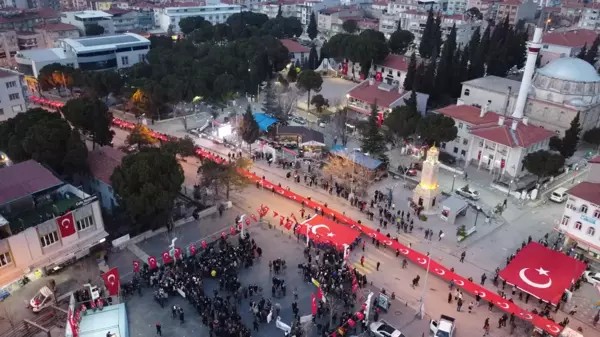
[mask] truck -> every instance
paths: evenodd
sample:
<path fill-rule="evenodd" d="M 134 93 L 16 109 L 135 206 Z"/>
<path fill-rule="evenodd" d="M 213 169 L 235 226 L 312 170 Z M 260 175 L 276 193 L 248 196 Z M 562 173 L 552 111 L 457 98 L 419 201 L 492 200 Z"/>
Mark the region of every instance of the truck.
<path fill-rule="evenodd" d="M 430 331 L 432 336 L 439 337 L 453 337 L 455 333 L 456 327 L 455 322 L 455 318 L 446 315 L 442 315 L 438 321 L 434 320 L 430 320 Z"/>

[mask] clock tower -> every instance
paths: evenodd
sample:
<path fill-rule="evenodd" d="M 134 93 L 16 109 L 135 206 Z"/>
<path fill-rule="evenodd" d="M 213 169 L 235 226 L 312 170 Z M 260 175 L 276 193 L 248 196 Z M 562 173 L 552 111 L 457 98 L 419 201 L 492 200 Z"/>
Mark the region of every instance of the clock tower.
<path fill-rule="evenodd" d="M 439 196 L 440 192 L 438 183 L 439 161 L 439 151 L 434 145 L 427 151 L 427 158 L 423 163 L 421 178 L 419 185 L 415 188 L 413 196 L 413 202 L 422 207 L 425 212 L 436 206 L 439 201 Z"/>

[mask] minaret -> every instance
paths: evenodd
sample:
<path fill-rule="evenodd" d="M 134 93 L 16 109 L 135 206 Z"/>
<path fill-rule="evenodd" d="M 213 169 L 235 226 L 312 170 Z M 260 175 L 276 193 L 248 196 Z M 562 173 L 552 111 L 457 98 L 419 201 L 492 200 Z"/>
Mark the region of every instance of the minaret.
<path fill-rule="evenodd" d="M 419 185 L 415 188 L 413 196 L 413 202 L 422 207 L 427 211 L 434 207 L 439 200 L 437 200 L 440 193 L 438 182 L 439 162 L 439 151 L 434 145 L 427 151 L 427 159 L 423 162 L 423 166 L 421 174 L 421 179 Z"/>
<path fill-rule="evenodd" d="M 540 50 L 543 30 L 542 25 L 539 23 L 534 32 L 533 39 L 528 44 L 528 49 L 526 63 L 520 88 L 514 111 L 511 117 L 519 119 L 523 118 L 524 110 L 529 90 L 531 86 L 532 79 L 535 69 L 538 54 Z"/>

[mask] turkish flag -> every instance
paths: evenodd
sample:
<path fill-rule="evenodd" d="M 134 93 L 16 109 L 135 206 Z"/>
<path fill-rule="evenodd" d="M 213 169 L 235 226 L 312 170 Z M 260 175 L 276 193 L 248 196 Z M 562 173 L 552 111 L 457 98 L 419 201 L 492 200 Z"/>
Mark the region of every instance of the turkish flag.
<path fill-rule="evenodd" d="M 278 213 L 277 212 L 273 210 L 273 217 L 275 217 L 275 219 L 278 215 Z"/>
<path fill-rule="evenodd" d="M 172 262 L 172 260 L 171 256 L 170 256 L 168 251 L 164 251 L 162 254 L 162 258 L 164 263 L 167 264 Z"/>
<path fill-rule="evenodd" d="M 138 273 L 140 270 L 140 265 L 139 261 L 135 260 L 133 262 L 133 269 L 134 273 Z"/>
<path fill-rule="evenodd" d="M 317 312 L 317 304 L 315 294 L 313 294 L 315 293 L 311 294 L 311 303 L 312 315 L 315 316 L 316 316 Z"/>
<path fill-rule="evenodd" d="M 323 299 L 323 295 L 322 290 L 320 287 L 318 287 L 317 292 L 317 297 L 320 301 L 321 300 Z"/>
<path fill-rule="evenodd" d="M 73 214 L 72 212 L 69 213 L 64 215 L 56 218 L 56 222 L 58 227 L 59 227 L 61 238 L 65 238 L 76 233 L 75 224 Z"/>
<path fill-rule="evenodd" d="M 174 248 L 174 255 L 175 259 L 180 259 L 181 257 L 181 249 L 179 248 Z"/>
<path fill-rule="evenodd" d="M 258 220 L 259 219 L 255 216 L 257 215 L 252 214 L 251 217 L 256 223 Z"/>
<path fill-rule="evenodd" d="M 284 219 L 286 219 L 282 216 L 280 216 L 280 226 L 283 226 L 284 223 Z"/>
<path fill-rule="evenodd" d="M 151 255 L 148 259 L 148 261 L 149 269 L 152 270 L 158 267 L 156 257 L 152 256 Z"/>
<path fill-rule="evenodd" d="M 285 227 L 288 231 L 289 230 L 291 229 L 293 225 L 293 221 L 290 219 L 286 222 Z"/>
<path fill-rule="evenodd" d="M 108 291 L 110 296 L 112 296 L 117 295 L 119 290 L 120 284 L 119 274 L 117 268 L 114 268 L 103 274 L 102 275 L 105 285 Z"/>
<path fill-rule="evenodd" d="M 196 245 L 193 243 L 191 243 L 189 247 L 190 254 L 193 256 L 195 255 L 196 251 Z"/>
<path fill-rule="evenodd" d="M 246 226 L 249 226 L 251 224 L 250 219 L 246 218 L 245 220 Z"/>

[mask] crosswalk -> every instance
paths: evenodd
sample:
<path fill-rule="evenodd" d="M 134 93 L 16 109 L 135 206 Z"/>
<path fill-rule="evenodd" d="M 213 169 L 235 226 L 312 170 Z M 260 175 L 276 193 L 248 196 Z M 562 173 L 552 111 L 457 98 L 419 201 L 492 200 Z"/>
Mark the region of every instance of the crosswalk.
<path fill-rule="evenodd" d="M 377 262 L 373 259 L 365 257 L 364 262 L 365 263 L 361 264 L 361 256 L 355 256 L 350 258 L 350 261 L 351 260 L 349 264 L 352 268 L 356 268 L 356 270 L 360 273 L 364 275 L 366 274 L 370 274 L 376 271 L 376 266 Z"/>
<path fill-rule="evenodd" d="M 380 262 L 380 270 L 382 270 L 383 266 L 391 266 L 397 263 L 399 267 L 401 262 L 395 257 L 395 253 L 387 249 L 382 247 L 378 249 L 370 246 L 364 254 L 361 250 L 355 250 L 349 258 L 349 265 L 354 268 L 356 268 L 358 272 L 365 275 L 377 272 L 377 263 Z M 361 257 L 365 256 L 363 264 L 361 264 Z"/>

